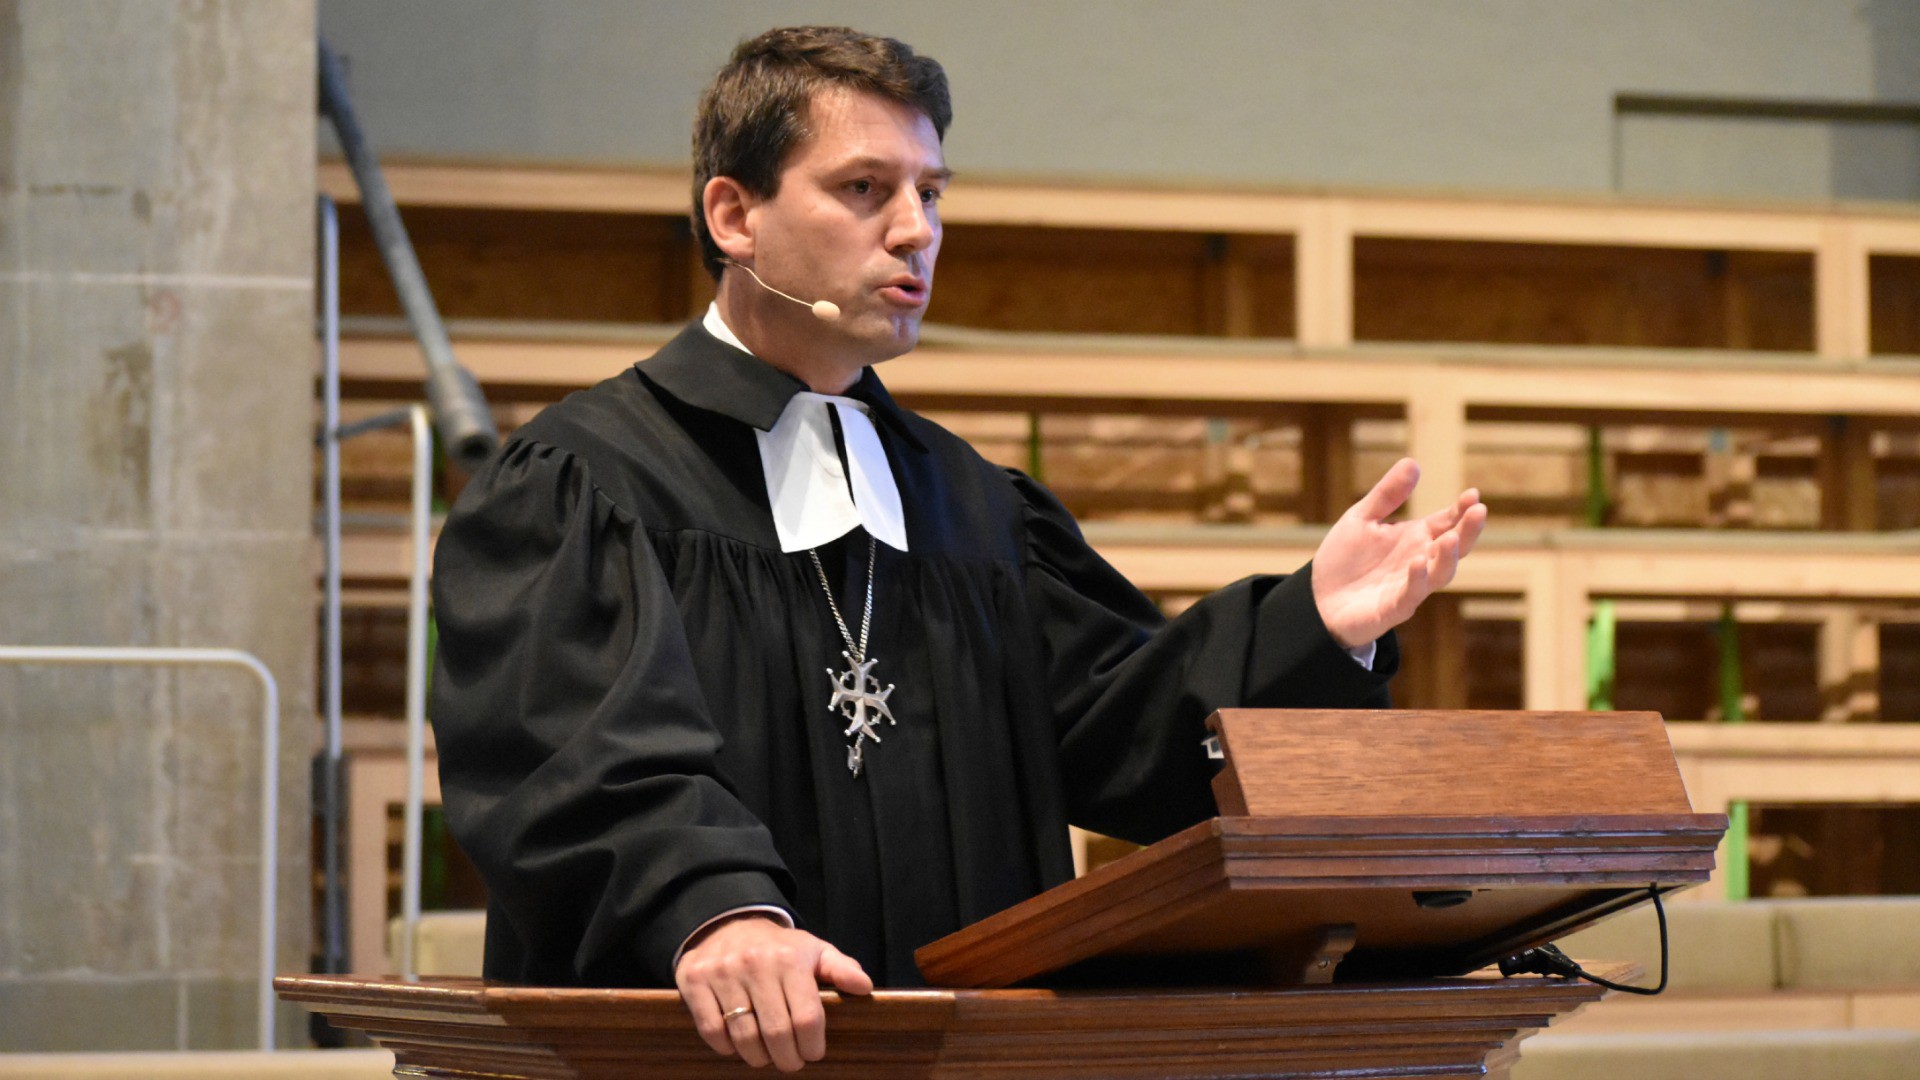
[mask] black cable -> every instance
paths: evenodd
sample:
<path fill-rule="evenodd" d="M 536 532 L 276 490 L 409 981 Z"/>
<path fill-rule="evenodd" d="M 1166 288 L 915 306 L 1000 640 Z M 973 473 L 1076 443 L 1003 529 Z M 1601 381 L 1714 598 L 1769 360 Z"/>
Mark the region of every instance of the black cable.
<path fill-rule="evenodd" d="M 1499 966 L 1501 973 L 1509 977 L 1518 974 L 1536 974 L 1566 978 L 1580 978 L 1614 991 L 1651 996 L 1663 992 L 1668 983 L 1669 951 L 1668 929 L 1658 885 L 1647 886 L 1658 921 L 1660 949 L 1660 976 L 1657 985 L 1651 988 L 1634 986 L 1614 982 L 1589 973 L 1553 944 L 1543 945 L 1501 960 Z"/>

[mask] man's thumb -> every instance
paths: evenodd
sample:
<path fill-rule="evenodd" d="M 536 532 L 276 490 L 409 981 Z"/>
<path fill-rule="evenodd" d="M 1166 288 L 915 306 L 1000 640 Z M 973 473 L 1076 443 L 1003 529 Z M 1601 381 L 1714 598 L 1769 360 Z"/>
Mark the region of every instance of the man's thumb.
<path fill-rule="evenodd" d="M 873 989 L 873 982 L 859 963 L 830 945 L 826 945 L 821 951 L 816 968 L 817 980 L 845 992 L 862 995 L 870 994 Z"/>

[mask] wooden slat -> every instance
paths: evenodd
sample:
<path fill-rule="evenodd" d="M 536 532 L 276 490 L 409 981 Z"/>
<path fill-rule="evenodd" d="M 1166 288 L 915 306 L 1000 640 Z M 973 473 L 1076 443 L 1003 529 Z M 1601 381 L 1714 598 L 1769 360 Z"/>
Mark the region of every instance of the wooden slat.
<path fill-rule="evenodd" d="M 1777 760 L 1791 763 L 1818 760 L 1872 760 L 1901 757 L 1920 766 L 1920 724 L 1893 724 L 1833 725 L 1798 723 L 1764 723 L 1730 724 L 1680 723 L 1667 725 L 1668 737 L 1683 764 L 1690 760 Z M 1920 783 L 1920 770 L 1916 770 L 1916 783 Z"/>
<path fill-rule="evenodd" d="M 1903 217 L 1853 218 L 1853 225 L 1861 241 L 1869 251 L 1880 254 L 1920 255 L 1920 220 Z"/>
<path fill-rule="evenodd" d="M 1006 184 L 968 181 L 952 188 L 942 202 L 942 218 L 949 223 L 985 223 L 1027 226 L 1172 230 L 1253 234 L 1289 234 L 1299 232 L 1312 202 L 1308 199 L 1247 192 L 1186 190 L 1132 190 L 1073 185 Z"/>
<path fill-rule="evenodd" d="M 1695 810 L 1722 813 L 1734 803 L 1799 804 L 1920 803 L 1920 724 L 1746 724 L 1668 724 L 1668 733 Z M 1745 856 L 1722 846 L 1713 881 L 1693 895 L 1700 900 L 1724 897 L 1724 869 L 1732 858 Z"/>
<path fill-rule="evenodd" d="M 344 769 L 347 794 L 345 825 L 348 868 L 348 937 L 351 963 L 356 971 L 379 971 L 385 966 L 387 950 L 386 929 L 391 912 L 388 905 L 389 815 L 391 808 L 405 805 L 406 767 L 403 751 L 365 751 L 348 756 Z M 422 777 L 424 805 L 437 806 L 441 801 L 437 756 L 429 752 Z"/>
<path fill-rule="evenodd" d="M 1817 215 L 1809 213 L 1676 207 L 1631 202 L 1599 203 L 1498 200 L 1460 200 L 1352 197 L 1354 232 L 1366 236 L 1550 243 L 1574 243 L 1744 250 L 1812 250 L 1821 242 Z"/>
<path fill-rule="evenodd" d="M 1638 551 L 1597 540 L 1588 548 L 1589 533 L 1578 534 L 1580 549 L 1564 550 L 1563 560 L 1584 563 L 1590 593 L 1601 596 L 1741 596 L 1798 597 L 1811 599 L 1920 597 L 1920 545 L 1909 538 L 1895 537 L 1886 543 L 1849 550 L 1842 540 L 1810 541 L 1797 549 L 1792 538 L 1774 538 L 1752 547 L 1735 544 L 1691 544 L 1695 537 L 1669 531 L 1661 537 L 1671 546 L 1660 548 L 1648 543 Z M 1761 572 L 1772 575 L 1768 580 L 1754 577 Z"/>
<path fill-rule="evenodd" d="M 1607 414 L 1669 413 L 1674 418 L 1750 415 L 1909 417 L 1920 408 L 1920 365 L 1904 361 L 1835 365 L 1811 361 L 1659 360 L 1635 353 L 1576 358 L 1539 350 L 1448 350 L 1358 349 L 1349 351 L 1047 350 L 1023 343 L 988 349 L 930 344 L 879 369 L 896 397 L 928 407 L 1087 408 L 1149 404 L 1209 407 L 1312 402 L 1404 409 L 1422 392 L 1460 399 L 1468 409 L 1491 409 L 1508 419 Z M 531 387 L 552 393 L 591 384 L 647 357 L 656 346 L 638 342 L 460 340 L 455 352 L 486 386 Z M 417 347 L 406 339 L 362 338 L 342 342 L 342 372 L 348 383 L 412 385 L 422 380 Z"/>
<path fill-rule="evenodd" d="M 455 342 L 455 355 L 490 392 L 497 386 L 535 388 L 558 396 L 568 391 L 591 385 L 620 372 L 650 355 L 659 345 L 601 342 L 560 342 L 470 341 Z M 399 338 L 358 338 L 341 342 L 342 378 L 346 383 L 410 386 L 424 382 L 424 362 L 415 341 Z"/>
<path fill-rule="evenodd" d="M 629 170 L 385 163 L 382 171 L 396 202 L 404 206 L 447 206 L 513 209 L 589 211 L 676 215 L 688 213 L 691 203 L 691 174 L 684 170 Z M 318 171 L 318 190 L 342 204 L 358 204 L 360 195 L 344 162 L 321 162 Z"/>
<path fill-rule="evenodd" d="M 1689 202 L 1578 196 L 1488 197 L 1301 193 L 1288 191 L 1100 186 L 1082 182 L 1034 183 L 969 177 L 942 201 L 947 222 L 1124 229 L 1154 229 L 1247 234 L 1299 233 L 1313 208 L 1338 204 L 1350 208 L 1352 230 L 1361 235 L 1527 242 L 1618 244 L 1739 250 L 1814 250 L 1819 244 L 1818 220 L 1840 218 L 1861 224 L 1868 245 L 1875 251 L 1920 253 L 1920 215 L 1872 210 L 1765 206 L 1735 208 Z M 614 169 L 387 163 L 384 168 L 388 183 L 400 204 L 684 214 L 691 203 L 689 174 L 683 169 Z M 328 161 L 319 166 L 319 189 L 344 204 L 359 200 L 344 164 Z"/>
<path fill-rule="evenodd" d="M 1816 351 L 1822 358 L 1838 360 L 1861 359 L 1870 353 L 1869 251 L 1855 222 L 1829 220 L 1820 224 L 1819 241 L 1815 251 L 1815 311 Z"/>
<path fill-rule="evenodd" d="M 1320 348 L 1336 348 L 1351 345 L 1354 336 L 1353 237 L 1350 206 L 1329 203 L 1312 207 L 1305 214 L 1296 242 L 1295 296 L 1296 338 L 1305 346 Z"/>
<path fill-rule="evenodd" d="M 1500 535 L 1496 530 L 1462 566 L 1453 591 L 1465 594 L 1526 594 L 1538 571 L 1580 571 L 1593 595 L 1891 600 L 1920 598 L 1920 542 L 1898 536 L 1852 548 L 1833 535 L 1740 536 L 1738 544 L 1725 536 L 1665 531 L 1657 537 L 1615 537 L 1603 532 L 1578 534 L 1577 547 Z M 1091 523 L 1084 530 L 1097 550 L 1136 585 L 1152 593 L 1205 593 L 1251 573 L 1290 572 L 1311 558 L 1321 533 L 1316 529 L 1257 529 L 1190 527 L 1138 528 Z M 350 533 L 343 537 L 343 573 L 351 582 L 369 584 L 404 578 L 410 563 L 407 538 L 398 533 Z"/>
<path fill-rule="evenodd" d="M 1608 1034 L 1667 1032 L 1676 1034 L 1724 1031 L 1839 1030 L 1857 1026 L 1891 1028 L 1899 1024 L 1854 1024 L 1855 995 L 1841 991 L 1819 992 L 1780 991 L 1768 994 L 1739 994 L 1717 995 L 1670 992 L 1655 998 L 1616 996 L 1554 1027 L 1555 1033 Z M 1920 1026 L 1908 1023 L 1909 1030 Z"/>

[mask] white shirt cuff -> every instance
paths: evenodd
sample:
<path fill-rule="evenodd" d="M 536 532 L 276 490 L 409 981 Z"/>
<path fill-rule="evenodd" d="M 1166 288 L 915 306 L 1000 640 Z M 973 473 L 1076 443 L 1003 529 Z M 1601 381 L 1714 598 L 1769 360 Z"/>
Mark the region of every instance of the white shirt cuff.
<path fill-rule="evenodd" d="M 1377 640 L 1361 646 L 1353 647 L 1346 650 L 1353 659 L 1368 671 L 1372 671 L 1377 651 Z"/>
<path fill-rule="evenodd" d="M 764 913 L 790 930 L 796 927 L 791 913 L 784 909 L 773 905 L 749 905 L 727 910 L 718 914 L 702 923 L 691 932 L 676 951 L 671 966 L 676 969 L 689 943 L 717 923 L 746 913 Z"/>

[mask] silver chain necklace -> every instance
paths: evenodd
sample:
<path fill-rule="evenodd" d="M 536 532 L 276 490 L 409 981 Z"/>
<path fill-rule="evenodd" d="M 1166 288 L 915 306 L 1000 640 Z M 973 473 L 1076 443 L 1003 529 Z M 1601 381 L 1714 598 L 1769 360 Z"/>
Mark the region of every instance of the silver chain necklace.
<path fill-rule="evenodd" d="M 839 609 L 816 548 L 808 551 L 832 614 L 847 648 L 842 654 L 851 666 L 843 672 L 826 669 L 835 684 L 828 707 L 849 722 L 844 732 L 852 741 L 848 749 L 847 764 L 853 776 L 860 777 L 864 768 L 864 741 L 880 742 L 877 725 L 883 717 L 888 724 L 898 724 L 886 701 L 895 688 L 891 683 L 883 691 L 870 673 L 877 660 L 868 658 L 866 653 L 873 609 L 873 594 L 877 547 L 875 538 L 870 536 L 864 611 L 859 639 L 856 643 Z"/>

